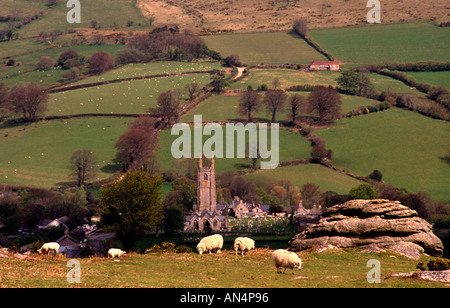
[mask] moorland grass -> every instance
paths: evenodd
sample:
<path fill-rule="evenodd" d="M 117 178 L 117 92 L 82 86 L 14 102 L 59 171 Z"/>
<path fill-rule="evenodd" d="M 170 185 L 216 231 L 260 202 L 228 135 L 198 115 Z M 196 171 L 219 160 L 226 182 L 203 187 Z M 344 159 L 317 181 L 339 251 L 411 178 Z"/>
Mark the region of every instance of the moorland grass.
<path fill-rule="evenodd" d="M 448 175 L 450 171 L 450 167 L 445 158 L 448 152 L 448 144 L 450 129 L 448 122 L 433 119 L 414 112 L 393 108 L 385 111 L 352 118 L 343 119 L 327 128 L 317 129 L 316 133 L 326 140 L 328 148 L 333 150 L 333 164 L 342 168 L 360 175 L 367 176 L 375 169 L 380 170 L 383 175 L 383 181 L 396 187 L 404 187 L 411 191 L 427 191 L 434 199 L 449 202 L 448 188 L 450 184 Z"/>
<path fill-rule="evenodd" d="M 423 256 L 417 261 L 389 252 L 373 254 L 361 253 L 356 249 L 330 251 L 321 253 L 311 252 L 298 252 L 303 264 L 302 271 L 295 271 L 293 275 L 289 269 L 283 274 L 277 274 L 271 258 L 272 249 L 259 248 L 249 252 L 244 256 L 236 256 L 234 250 L 225 250 L 218 254 L 201 255 L 194 253 L 162 253 L 140 254 L 132 253 L 117 261 L 107 258 L 96 257 L 79 259 L 81 272 L 80 284 L 68 284 L 67 279 L 68 269 L 66 257 L 41 256 L 33 255 L 21 261 L 13 257 L 0 259 L 0 287 L 52 288 L 57 287 L 80 287 L 91 288 L 96 287 L 129 288 L 133 287 L 178 288 L 267 288 L 356 287 L 360 288 L 385 287 L 444 287 L 444 283 L 424 281 L 412 278 L 407 279 L 391 277 L 392 273 L 415 271 L 418 262 L 427 263 L 431 257 Z M 367 276 L 369 269 L 366 264 L 371 258 L 380 261 L 381 279 L 380 283 L 368 283 Z"/>
<path fill-rule="evenodd" d="M 310 30 L 308 35 L 324 49 L 330 53 L 338 60 L 346 63 L 355 65 L 364 64 L 382 64 L 387 61 L 400 63 L 426 61 L 439 61 L 444 62 L 450 60 L 448 49 L 450 42 L 450 29 L 438 27 L 429 23 L 421 23 L 383 24 L 377 25 L 327 29 Z"/>

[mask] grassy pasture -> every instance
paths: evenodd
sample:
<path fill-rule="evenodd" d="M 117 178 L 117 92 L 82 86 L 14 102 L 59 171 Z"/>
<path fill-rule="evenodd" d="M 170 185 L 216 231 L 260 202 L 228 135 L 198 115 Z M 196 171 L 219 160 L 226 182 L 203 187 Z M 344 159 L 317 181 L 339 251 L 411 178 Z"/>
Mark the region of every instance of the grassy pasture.
<path fill-rule="evenodd" d="M 201 114 L 204 121 L 246 121 L 247 117 L 239 114 L 238 109 L 240 94 L 235 95 L 220 95 L 212 96 L 202 102 L 195 108 L 182 117 L 182 121 L 192 122 L 195 115 Z M 376 103 L 376 101 L 370 99 L 354 96 L 341 94 L 342 106 L 342 112 L 345 113 L 356 109 L 361 106 L 367 106 Z M 276 121 L 290 121 L 291 117 L 289 109 L 288 102 L 286 102 L 284 109 L 277 113 Z M 271 114 L 267 113 L 264 107 L 261 110 L 255 113 L 255 121 L 268 122 L 271 120 Z M 307 97 L 310 92 L 288 92 L 289 95 L 298 94 Z"/>
<path fill-rule="evenodd" d="M 205 36 L 203 38 L 210 49 L 218 51 L 224 57 L 234 54 L 239 55 L 242 62 L 248 65 L 266 64 L 281 65 L 286 63 L 297 64 L 308 64 L 315 60 L 326 60 L 324 56 L 315 50 L 302 39 L 298 35 L 284 32 L 267 32 L 263 33 L 254 33 L 228 34 Z"/>
<path fill-rule="evenodd" d="M 116 262 L 109 258 L 96 257 L 80 259 L 81 279 L 80 284 L 68 284 L 67 279 L 67 259 L 63 257 L 39 256 L 34 255 L 24 260 L 19 260 L 13 257 L 0 259 L 0 287 L 74 287 L 95 288 L 100 287 L 123 288 L 139 287 L 172 288 L 292 288 L 333 287 L 444 287 L 443 283 L 401 278 L 389 277 L 392 273 L 414 271 L 418 262 L 389 252 L 374 254 L 360 253 L 356 250 L 342 250 L 322 253 L 306 252 L 298 253 L 303 262 L 302 272 L 296 271 L 293 276 L 290 270 L 286 270 L 286 274 L 277 274 L 271 258 L 273 250 L 259 248 L 249 252 L 244 256 L 236 256 L 233 250 L 224 250 L 220 254 L 202 255 L 191 253 L 176 254 L 172 253 L 138 254 L 132 253 Z M 367 274 L 370 269 L 366 266 L 368 261 L 375 258 L 381 263 L 381 282 L 372 284 L 367 283 Z M 432 258 L 423 256 L 419 261 L 426 263 Z M 276 298 L 270 298 L 273 303 Z"/>
<path fill-rule="evenodd" d="M 309 142 L 297 132 L 295 132 L 289 129 L 280 127 L 279 136 L 279 161 L 281 162 L 294 160 L 298 159 L 309 158 L 311 149 Z M 162 170 L 166 170 L 173 168 L 177 160 L 174 158 L 171 152 L 172 143 L 180 136 L 176 135 L 171 135 L 171 129 L 166 129 L 160 133 L 160 147 L 156 154 Z M 248 158 L 226 158 L 226 130 L 223 125 L 223 158 L 220 158 L 216 152 L 215 157 L 215 168 L 217 173 L 228 171 L 235 171 L 247 168 L 251 168 L 253 162 Z M 267 129 L 268 138 L 267 142 L 269 151 L 271 150 L 271 129 L 269 125 Z M 193 134 L 194 130 L 191 125 L 191 157 L 195 156 L 193 150 L 194 137 Z M 206 135 L 203 138 L 203 145 L 212 136 Z M 236 157 L 237 140 L 236 136 L 234 142 L 235 153 L 234 157 Z M 262 159 L 262 161 L 267 161 L 270 159 Z M 249 138 L 247 135 L 246 139 L 247 143 Z"/>
<path fill-rule="evenodd" d="M 360 181 L 337 172 L 321 165 L 313 164 L 305 164 L 307 165 L 302 165 L 279 167 L 272 170 L 258 170 L 254 172 L 248 173 L 242 177 L 247 181 L 253 182 L 259 187 L 263 188 L 268 184 L 272 183 L 275 184 L 282 180 L 288 180 L 292 182 L 292 184 L 300 188 L 306 183 L 310 182 L 319 186 L 322 192 L 328 190 L 343 194 L 347 194 L 351 188 L 358 186 L 361 182 Z"/>
<path fill-rule="evenodd" d="M 96 156 L 99 166 L 98 178 L 102 179 L 110 176 L 119 169 L 114 161 L 116 152 L 114 145 L 120 135 L 126 131 L 129 123 L 132 119 L 126 118 L 87 117 L 74 119 L 49 121 L 17 126 L 0 128 L 0 183 L 35 186 L 48 188 L 65 184 L 71 182 L 68 167 L 71 155 L 77 150 L 82 149 L 92 150 Z M 8 136 L 4 137 L 7 132 Z"/>
<path fill-rule="evenodd" d="M 443 86 L 448 89 L 450 89 L 450 71 L 440 71 L 438 72 L 407 72 L 407 74 L 413 77 L 418 81 L 420 82 L 424 82 L 424 81 L 436 86 Z"/>
<path fill-rule="evenodd" d="M 328 148 L 333 149 L 333 164 L 352 172 L 362 175 L 369 175 L 375 168 L 383 173 L 383 181 L 397 187 L 404 187 L 411 191 L 418 191 L 425 190 L 435 199 L 450 202 L 448 193 L 450 166 L 445 160 L 448 150 L 448 145 L 450 130 L 448 123 L 423 116 L 417 113 L 394 108 L 389 110 L 348 119 L 344 119 L 327 128 L 316 130 L 316 133 L 326 140 Z"/>
<path fill-rule="evenodd" d="M 310 30 L 309 34 L 311 38 L 340 61 L 351 64 L 368 64 L 370 63 L 381 64 L 385 61 L 404 63 L 408 62 L 431 61 L 450 61 L 450 56 L 448 50 L 450 43 L 450 28 L 440 28 L 428 23 L 405 23 L 403 24 L 384 24 L 378 25 L 343 28 Z"/>
<path fill-rule="evenodd" d="M 203 86 L 210 82 L 210 74 L 198 74 L 182 76 L 153 78 L 141 80 L 127 81 L 116 83 L 55 93 L 50 96 L 48 111 L 46 116 L 57 115 L 67 115 L 85 113 L 131 113 L 144 114 L 149 107 L 156 107 L 157 99 L 158 95 L 168 90 L 183 89 L 183 98 L 187 98 L 187 93 L 184 91 L 185 85 L 194 81 Z"/>

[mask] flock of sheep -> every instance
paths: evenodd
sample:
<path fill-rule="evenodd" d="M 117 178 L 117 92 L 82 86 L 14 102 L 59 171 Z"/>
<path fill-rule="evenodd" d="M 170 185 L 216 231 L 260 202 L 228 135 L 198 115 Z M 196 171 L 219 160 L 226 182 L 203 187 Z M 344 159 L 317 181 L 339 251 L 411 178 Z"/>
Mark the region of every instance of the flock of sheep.
<path fill-rule="evenodd" d="M 281 273 L 281 269 L 284 268 L 283 275 L 288 267 L 294 275 L 294 269 L 302 270 L 302 262 L 296 253 L 283 249 L 277 249 L 272 254 L 272 259 L 277 270 L 277 273 Z M 202 238 L 196 247 L 200 255 L 209 252 L 210 254 L 213 252 L 220 253 L 223 246 L 223 236 L 216 234 Z M 246 237 L 237 237 L 234 242 L 234 249 L 237 256 L 239 252 L 243 255 L 250 250 L 255 248 L 255 242 L 253 239 Z M 45 243 L 38 251 L 40 253 L 48 253 L 51 249 L 58 255 L 60 245 L 54 241 L 49 243 Z M 112 248 L 108 250 L 108 257 L 115 258 L 119 258 L 127 253 L 117 248 Z"/>
<path fill-rule="evenodd" d="M 272 254 L 272 259 L 276 268 L 277 268 L 277 273 L 281 273 L 281 269 L 284 268 L 283 275 L 287 268 L 291 269 L 294 275 L 294 269 L 298 269 L 300 271 L 302 267 L 302 262 L 296 253 L 283 249 L 276 249 Z M 197 244 L 197 249 L 200 255 L 206 252 L 212 253 L 214 251 L 217 253 L 219 253 L 223 246 L 223 236 L 216 234 L 202 238 L 198 245 Z M 237 256 L 239 251 L 243 256 L 245 252 L 255 248 L 255 242 L 253 239 L 246 237 L 237 237 L 234 242 L 234 249 Z"/>

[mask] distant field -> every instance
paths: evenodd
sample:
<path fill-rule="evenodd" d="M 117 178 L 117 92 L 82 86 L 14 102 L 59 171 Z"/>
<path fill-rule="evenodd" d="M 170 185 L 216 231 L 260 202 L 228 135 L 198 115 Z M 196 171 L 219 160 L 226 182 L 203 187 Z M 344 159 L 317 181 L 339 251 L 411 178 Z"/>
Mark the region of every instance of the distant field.
<path fill-rule="evenodd" d="M 450 44 L 450 29 L 437 27 L 428 23 L 409 23 L 407 24 L 384 24 L 372 26 L 363 26 L 357 27 L 313 30 L 309 31 L 310 37 L 326 50 L 339 60 L 351 64 L 365 64 L 372 63 L 381 64 L 385 61 L 404 63 L 408 62 L 431 61 L 450 61 L 450 55 L 448 51 Z"/>
<path fill-rule="evenodd" d="M 333 164 L 349 171 L 365 176 L 369 175 L 374 169 L 380 170 L 383 175 L 383 181 L 396 187 L 404 187 L 411 191 L 425 190 L 435 199 L 450 202 L 448 191 L 450 168 L 444 157 L 448 154 L 448 143 L 450 135 L 450 128 L 448 123 L 423 116 L 417 113 L 393 108 L 389 110 L 348 119 L 344 119 L 325 129 L 319 129 L 315 132 L 325 139 L 328 147 L 333 150 Z"/>
<path fill-rule="evenodd" d="M 247 117 L 239 114 L 238 109 L 240 94 L 235 95 L 226 95 L 212 96 L 202 102 L 195 108 L 182 117 L 182 121 L 192 122 L 195 114 L 202 114 L 203 120 L 214 121 L 228 120 L 231 121 L 246 121 Z M 342 106 L 342 112 L 345 113 L 356 109 L 361 106 L 367 106 L 376 103 L 376 101 L 361 97 L 341 94 Z M 288 102 L 286 102 L 284 109 L 277 113 L 276 121 L 290 121 L 291 117 L 289 109 Z M 256 121 L 269 122 L 271 119 L 271 114 L 267 113 L 265 107 L 261 107 L 261 111 L 255 113 L 254 117 Z M 307 97 L 310 92 L 288 92 L 289 95 L 298 94 Z M 260 94 L 263 96 L 264 92 Z"/>
<path fill-rule="evenodd" d="M 424 81 L 436 86 L 443 86 L 450 90 L 450 71 L 441 71 L 437 72 L 407 72 L 408 75 L 410 75 L 416 79 L 417 81 L 422 82 Z"/>
<path fill-rule="evenodd" d="M 88 117 L 83 118 L 64 120 L 57 120 L 0 128 L 0 183 L 45 187 L 49 188 L 70 182 L 68 167 L 71 155 L 78 149 L 88 149 L 93 151 L 99 164 L 98 178 L 102 179 L 113 175 L 118 169 L 114 161 L 116 153 L 114 145 L 120 135 L 128 129 L 128 123 L 133 119 L 125 118 Z M 8 132 L 8 137 L 4 136 Z"/>
<path fill-rule="evenodd" d="M 219 52 L 224 57 L 234 54 L 239 55 L 242 62 L 248 65 L 266 64 L 279 65 L 288 63 L 293 64 L 308 64 L 315 60 L 326 60 L 324 56 L 316 51 L 297 35 L 284 32 L 266 32 L 264 33 L 254 33 L 228 34 L 205 36 L 203 37 L 209 48 Z"/>
<path fill-rule="evenodd" d="M 264 187 L 268 184 L 271 183 L 275 184 L 283 180 L 290 180 L 294 186 L 301 188 L 303 184 L 310 182 L 320 186 L 320 191 L 330 190 L 342 194 L 347 194 L 351 188 L 358 186 L 361 182 L 355 179 L 332 170 L 321 165 L 313 164 L 308 164 L 285 167 L 281 167 L 271 170 L 258 170 L 254 172 L 246 174 L 242 177 L 246 180 L 254 183 L 259 187 Z"/>
<path fill-rule="evenodd" d="M 183 98 L 187 98 L 187 94 L 185 90 L 185 85 L 192 82 L 196 82 L 202 86 L 210 82 L 210 74 L 198 74 L 173 77 L 164 77 L 122 82 L 62 92 L 51 94 L 47 116 L 56 115 L 67 115 L 85 113 L 132 113 L 142 114 L 146 113 L 148 108 L 152 107 L 156 107 L 158 95 L 168 90 L 181 89 L 183 92 Z"/>
<path fill-rule="evenodd" d="M 299 159 L 308 158 L 310 157 L 311 146 L 304 136 L 302 136 L 298 133 L 286 128 L 280 128 L 279 137 L 279 161 L 281 162 Z M 157 152 L 157 156 L 162 170 L 167 170 L 171 168 L 177 171 L 174 165 L 176 161 L 171 152 L 171 148 L 173 141 L 180 137 L 177 135 L 171 135 L 171 129 L 166 129 L 160 133 L 160 147 Z M 215 164 L 216 172 L 235 171 L 242 169 L 251 168 L 253 162 L 248 158 L 218 158 L 216 153 Z M 268 148 L 271 149 L 271 130 L 268 126 Z M 223 131 L 224 137 L 223 156 L 225 156 L 226 146 L 225 138 L 226 134 L 225 129 Z M 210 137 L 208 134 L 203 137 L 203 145 Z M 193 157 L 193 146 L 191 146 L 191 157 Z M 193 134 L 193 129 L 191 126 L 191 134 Z M 194 142 L 194 137 L 192 136 L 191 141 Z M 246 137 L 247 143 L 248 141 L 248 137 Z"/>

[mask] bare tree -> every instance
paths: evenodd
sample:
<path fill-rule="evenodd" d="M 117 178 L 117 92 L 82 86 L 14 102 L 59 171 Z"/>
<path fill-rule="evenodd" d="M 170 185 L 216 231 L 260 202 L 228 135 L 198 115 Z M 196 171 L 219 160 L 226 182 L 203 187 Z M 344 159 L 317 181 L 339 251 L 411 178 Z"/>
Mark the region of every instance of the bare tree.
<path fill-rule="evenodd" d="M 186 84 L 185 88 L 187 89 L 190 101 L 191 100 L 192 100 L 194 96 L 200 89 L 199 83 L 193 82 L 192 83 Z"/>
<path fill-rule="evenodd" d="M 308 26 L 305 20 L 301 18 L 294 20 L 293 29 L 294 31 L 301 36 L 304 37 L 307 35 L 308 30 Z"/>
<path fill-rule="evenodd" d="M 34 82 L 28 83 L 22 83 L 15 87 L 10 91 L 9 100 L 10 103 L 9 106 L 12 111 L 16 113 L 22 113 L 25 120 L 30 121 L 36 120 L 36 116 L 38 113 L 42 113 L 46 111 L 49 96 L 44 89 L 40 87 Z"/>
<path fill-rule="evenodd" d="M 157 101 L 157 108 L 151 108 L 148 110 L 151 114 L 155 116 L 159 116 L 162 118 L 163 126 L 165 127 L 171 125 L 172 121 L 177 122 L 179 118 L 180 114 L 180 104 L 181 106 L 180 97 L 180 90 L 169 90 L 158 95 Z"/>
<path fill-rule="evenodd" d="M 297 117 L 299 113 L 307 113 L 311 112 L 311 108 L 306 98 L 298 94 L 295 94 L 290 96 L 289 100 L 290 110 L 291 110 L 292 122 L 295 122 Z"/>
<path fill-rule="evenodd" d="M 277 111 L 281 110 L 282 109 L 287 98 L 287 96 L 284 90 L 278 90 L 272 89 L 267 91 L 266 90 L 264 97 L 263 102 L 266 107 L 267 111 L 267 112 L 272 114 L 272 118 L 271 120 L 274 124 Z"/>
<path fill-rule="evenodd" d="M 78 150 L 71 156 L 69 169 L 72 171 L 72 175 L 76 177 L 77 181 L 77 185 L 81 187 L 85 185 L 86 181 L 87 181 L 93 178 L 97 175 L 98 163 L 95 155 L 92 151 L 88 150 Z"/>
<path fill-rule="evenodd" d="M 319 122 L 322 124 L 326 124 L 330 123 L 341 116 L 341 106 L 342 102 L 339 93 L 335 90 L 330 88 L 319 86 L 314 89 L 310 94 L 308 98 L 308 101 L 311 106 L 313 111 L 317 112 L 319 117 Z"/>
<path fill-rule="evenodd" d="M 93 54 L 89 59 L 89 72 L 95 74 L 100 74 L 112 69 L 114 61 L 112 57 L 111 57 L 109 53 L 103 51 Z"/>
<path fill-rule="evenodd" d="M 239 100 L 239 114 L 243 115 L 247 115 L 249 123 L 254 121 L 253 114 L 260 109 L 261 103 L 261 98 L 258 92 L 254 90 L 248 90 L 244 92 L 243 92 Z"/>

